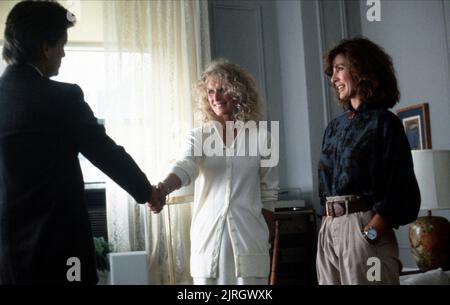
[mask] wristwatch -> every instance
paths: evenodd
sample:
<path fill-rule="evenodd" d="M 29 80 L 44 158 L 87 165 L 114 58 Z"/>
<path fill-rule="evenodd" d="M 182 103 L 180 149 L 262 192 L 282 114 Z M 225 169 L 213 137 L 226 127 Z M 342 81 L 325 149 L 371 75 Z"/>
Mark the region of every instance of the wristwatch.
<path fill-rule="evenodd" d="M 362 233 L 362 234 L 367 241 L 371 244 L 377 243 L 376 242 L 378 238 L 378 234 L 375 228 L 371 227 L 367 228 L 369 229 L 364 230 L 363 228 Z"/>

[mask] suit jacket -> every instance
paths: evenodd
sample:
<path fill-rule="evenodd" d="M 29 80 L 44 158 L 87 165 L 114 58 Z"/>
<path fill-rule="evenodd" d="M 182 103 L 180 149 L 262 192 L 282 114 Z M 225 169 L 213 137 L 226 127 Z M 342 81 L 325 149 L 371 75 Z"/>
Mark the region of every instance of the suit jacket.
<path fill-rule="evenodd" d="M 76 85 L 53 81 L 43 77 L 30 65 L 9 65 L 0 79 L 0 284 L 52 283 L 69 283 L 66 276 L 73 264 L 66 264 L 70 257 L 77 257 L 81 265 L 81 283 L 97 283 L 93 239 L 87 209 L 84 200 L 84 185 L 78 157 L 80 152 L 96 166 L 130 194 L 139 204 L 149 200 L 151 195 L 151 186 L 145 175 L 124 149 L 107 136 L 103 127 L 99 125 L 90 108 L 84 101 L 82 90 Z"/>

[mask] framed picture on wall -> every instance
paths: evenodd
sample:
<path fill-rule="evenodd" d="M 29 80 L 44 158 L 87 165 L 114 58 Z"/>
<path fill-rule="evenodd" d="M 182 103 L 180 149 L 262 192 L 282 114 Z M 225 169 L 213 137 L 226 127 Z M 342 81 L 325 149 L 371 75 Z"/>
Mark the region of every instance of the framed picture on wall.
<path fill-rule="evenodd" d="M 406 134 L 410 144 L 412 150 L 431 149 L 430 125 L 429 116 L 429 110 L 428 103 L 421 103 L 423 104 L 418 104 L 399 109 L 397 109 L 397 114 L 401 120 L 405 129 Z"/>

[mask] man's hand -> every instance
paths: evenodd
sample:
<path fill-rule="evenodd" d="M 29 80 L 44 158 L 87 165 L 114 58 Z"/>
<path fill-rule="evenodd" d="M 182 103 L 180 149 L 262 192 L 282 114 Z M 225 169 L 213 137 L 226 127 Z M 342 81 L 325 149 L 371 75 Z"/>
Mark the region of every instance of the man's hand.
<path fill-rule="evenodd" d="M 168 195 L 168 191 L 167 191 L 165 186 L 164 183 L 160 182 L 157 186 L 156 188 L 158 192 L 159 198 L 159 200 L 161 204 L 161 208 L 166 204 L 166 200 Z"/>
<path fill-rule="evenodd" d="M 152 195 L 150 200 L 147 204 L 151 211 L 156 214 L 160 213 L 165 203 L 165 196 L 162 196 L 161 192 L 159 189 L 152 185 Z"/>

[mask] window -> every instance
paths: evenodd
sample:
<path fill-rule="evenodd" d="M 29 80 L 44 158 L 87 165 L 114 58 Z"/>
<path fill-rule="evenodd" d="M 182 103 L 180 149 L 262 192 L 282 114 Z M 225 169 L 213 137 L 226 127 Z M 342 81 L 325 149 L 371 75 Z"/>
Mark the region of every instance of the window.
<path fill-rule="evenodd" d="M 85 100 L 90 106 L 93 111 L 95 116 L 99 119 L 100 123 L 105 124 L 104 116 L 106 99 L 104 98 L 106 85 L 105 86 L 104 55 L 102 48 L 90 47 L 75 47 L 67 46 L 65 50 L 66 55 L 63 59 L 59 72 L 59 75 L 53 78 L 55 80 L 68 83 L 75 83 L 81 87 L 83 91 Z M 105 181 L 104 174 L 89 162 L 81 153 L 79 157 L 84 179 L 86 184 L 101 183 Z"/>
<path fill-rule="evenodd" d="M 66 57 L 64 58 L 58 76 L 51 79 L 63 82 L 78 84 L 83 90 L 85 100 L 91 108 L 101 124 L 105 125 L 104 117 L 106 104 L 105 93 L 106 86 L 104 82 L 104 53 L 100 48 L 88 47 L 69 47 L 66 47 Z M 80 154 L 79 158 L 84 178 L 85 183 L 103 183 L 105 180 L 104 174 L 90 163 L 89 161 Z M 4 61 L 0 61 L 0 75 L 3 73 L 7 65 Z M 0 44 L 1 49 L 3 44 Z"/>
<path fill-rule="evenodd" d="M 106 88 L 105 81 L 105 71 L 104 66 L 105 58 L 103 50 L 101 46 L 103 41 L 103 5 L 101 1 L 60 0 L 59 2 L 77 16 L 77 21 L 76 26 L 68 29 L 69 42 L 65 49 L 66 56 L 62 60 L 62 64 L 59 71 L 59 75 L 51 79 L 63 82 L 79 84 L 83 91 L 85 100 L 89 105 L 102 124 L 106 123 L 104 119 L 106 100 L 104 97 Z M 102 183 L 106 182 L 104 174 L 95 167 L 85 158 L 80 154 L 79 158 L 84 178 L 85 184 Z M 4 25 L 9 12 L 19 0 L 11 0 L 7 1 L 0 1 L 0 31 L 2 35 L 4 31 Z M 0 60 L 0 75 L 2 74 L 7 65 L 3 60 Z M 0 50 L 2 50 L 3 42 L 3 37 L 0 37 Z"/>

